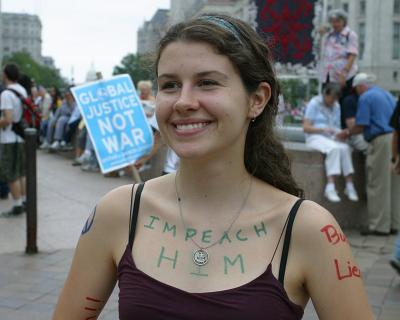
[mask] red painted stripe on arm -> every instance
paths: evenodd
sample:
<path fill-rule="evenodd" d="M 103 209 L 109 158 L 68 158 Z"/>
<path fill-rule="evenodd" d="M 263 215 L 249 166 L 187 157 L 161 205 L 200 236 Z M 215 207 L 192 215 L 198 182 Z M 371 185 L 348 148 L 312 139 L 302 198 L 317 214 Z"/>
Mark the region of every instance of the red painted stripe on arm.
<path fill-rule="evenodd" d="M 97 311 L 97 309 L 93 308 L 85 307 L 85 310 L 92 311 Z"/>
<path fill-rule="evenodd" d="M 103 301 L 94 298 L 88 297 L 86 297 L 86 301 L 87 300 L 95 302 L 101 302 Z"/>

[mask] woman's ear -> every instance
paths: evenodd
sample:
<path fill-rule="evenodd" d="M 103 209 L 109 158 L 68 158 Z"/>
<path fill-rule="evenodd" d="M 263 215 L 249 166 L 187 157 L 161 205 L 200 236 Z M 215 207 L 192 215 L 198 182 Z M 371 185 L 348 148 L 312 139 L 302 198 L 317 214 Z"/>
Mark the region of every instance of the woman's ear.
<path fill-rule="evenodd" d="M 255 92 L 252 93 L 250 99 L 250 104 L 248 116 L 249 118 L 254 119 L 258 117 L 263 111 L 271 97 L 271 89 L 270 85 L 266 82 L 261 82 Z"/>

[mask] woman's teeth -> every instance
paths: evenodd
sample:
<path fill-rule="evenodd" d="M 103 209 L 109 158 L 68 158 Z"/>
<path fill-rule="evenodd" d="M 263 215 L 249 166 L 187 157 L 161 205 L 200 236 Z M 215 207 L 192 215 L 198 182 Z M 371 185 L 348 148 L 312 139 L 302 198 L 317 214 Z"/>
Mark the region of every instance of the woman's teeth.
<path fill-rule="evenodd" d="M 192 124 L 180 124 L 176 125 L 177 129 L 180 130 L 186 130 L 199 129 L 204 127 L 208 124 L 206 123 L 196 123 Z"/>

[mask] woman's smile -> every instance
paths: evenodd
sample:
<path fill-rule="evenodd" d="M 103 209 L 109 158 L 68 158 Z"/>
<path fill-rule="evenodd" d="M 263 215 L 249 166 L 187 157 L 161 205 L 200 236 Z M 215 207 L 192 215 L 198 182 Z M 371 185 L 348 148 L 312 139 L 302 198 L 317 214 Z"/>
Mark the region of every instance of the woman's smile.
<path fill-rule="evenodd" d="M 193 136 L 206 131 L 207 129 L 208 131 L 209 125 L 213 122 L 209 120 L 206 120 L 184 119 L 186 120 L 182 120 L 174 121 L 172 124 L 175 130 L 174 131 L 177 136 Z"/>

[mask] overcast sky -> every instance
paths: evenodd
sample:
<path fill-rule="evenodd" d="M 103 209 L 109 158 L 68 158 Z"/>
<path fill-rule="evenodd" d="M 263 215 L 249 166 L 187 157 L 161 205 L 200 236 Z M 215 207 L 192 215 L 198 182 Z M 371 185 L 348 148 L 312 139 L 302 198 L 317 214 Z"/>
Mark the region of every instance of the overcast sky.
<path fill-rule="evenodd" d="M 142 1 L 126 0 L 113 0 L 109 1 L 91 0 L 1 0 L 2 12 L 15 12 L 35 14 L 39 15 L 42 23 L 42 55 L 54 57 L 56 68 L 60 68 L 63 76 L 69 79 L 73 76 L 76 83 L 83 82 L 92 63 L 94 63 L 96 71 L 101 71 L 105 77 L 110 76 L 114 66 L 118 64 L 126 53 L 136 53 L 137 31 L 144 21 L 150 19 L 158 8 L 169 8 L 169 0 L 146 0 Z"/>

